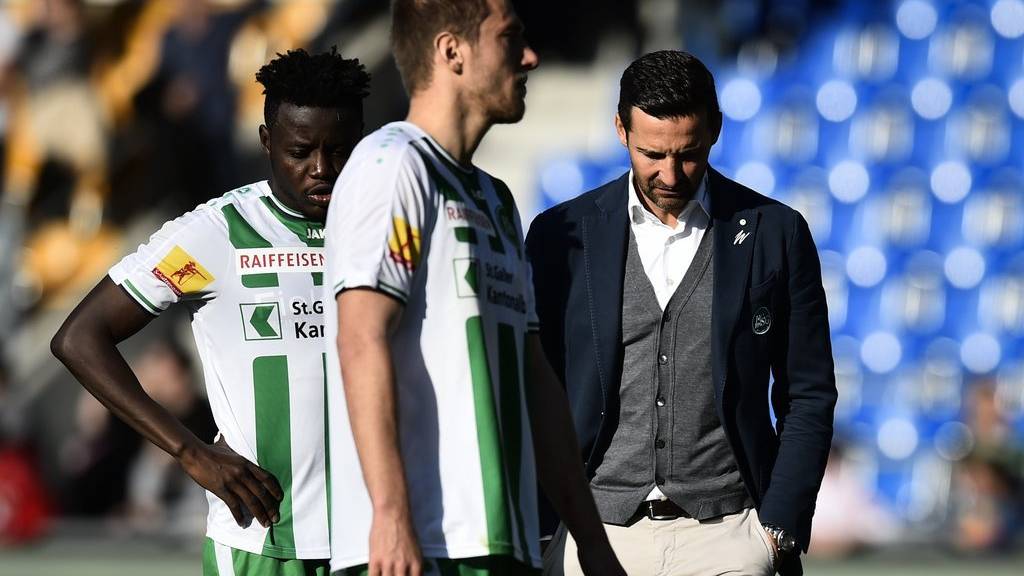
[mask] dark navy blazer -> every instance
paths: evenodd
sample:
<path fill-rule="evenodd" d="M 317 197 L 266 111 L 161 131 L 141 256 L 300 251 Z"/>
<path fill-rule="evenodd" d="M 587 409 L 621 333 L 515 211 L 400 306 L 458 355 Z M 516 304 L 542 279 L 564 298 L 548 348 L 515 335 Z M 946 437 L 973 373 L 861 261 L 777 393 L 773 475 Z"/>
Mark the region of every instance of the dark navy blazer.
<path fill-rule="evenodd" d="M 818 256 L 806 222 L 796 211 L 745 187 L 708 168 L 714 256 L 714 289 L 712 315 L 712 363 L 716 407 L 738 462 L 742 477 L 758 508 L 762 522 L 776 525 L 795 535 L 805 551 L 809 541 L 811 519 L 830 447 L 836 391 L 826 306 Z M 548 358 L 566 388 L 588 478 L 595 474 L 617 426 L 619 381 L 622 367 L 621 322 L 622 290 L 629 226 L 627 211 L 628 173 L 614 181 L 546 211 L 533 220 L 526 243 L 532 266 L 542 343 Z M 781 566 L 780 573 L 800 574 L 798 560 Z M 772 427 L 769 401 L 778 419 Z"/>

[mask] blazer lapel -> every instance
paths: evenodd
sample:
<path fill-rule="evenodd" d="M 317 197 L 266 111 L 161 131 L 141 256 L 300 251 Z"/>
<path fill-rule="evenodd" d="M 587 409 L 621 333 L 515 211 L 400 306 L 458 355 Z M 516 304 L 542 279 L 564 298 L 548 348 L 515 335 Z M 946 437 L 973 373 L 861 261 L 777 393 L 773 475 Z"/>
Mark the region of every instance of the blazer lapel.
<path fill-rule="evenodd" d="M 709 178 L 711 201 L 714 260 L 714 288 L 712 314 L 712 356 L 716 398 L 721 403 L 727 372 L 727 361 L 736 324 L 746 298 L 752 257 L 759 217 L 757 210 L 753 208 L 741 209 L 734 202 L 733 183 L 709 167 L 711 171 Z"/>
<path fill-rule="evenodd" d="M 628 221 L 626 212 L 628 187 L 628 173 L 609 186 L 606 192 L 595 200 L 598 209 L 585 216 L 582 223 L 582 238 L 584 249 L 586 286 L 598 371 L 606 406 L 608 405 L 609 391 L 618 389 L 617 372 L 621 325 L 622 285 L 625 263 L 625 253 L 627 242 Z"/>

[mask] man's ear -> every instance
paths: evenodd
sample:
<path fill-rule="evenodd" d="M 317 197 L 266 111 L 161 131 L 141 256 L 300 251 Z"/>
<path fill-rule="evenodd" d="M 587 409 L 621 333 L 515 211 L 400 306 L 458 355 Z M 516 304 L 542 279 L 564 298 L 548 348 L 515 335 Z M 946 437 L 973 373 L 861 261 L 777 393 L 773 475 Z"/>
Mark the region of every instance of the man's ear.
<path fill-rule="evenodd" d="M 618 136 L 620 141 L 622 145 L 628 148 L 628 133 L 618 113 L 615 114 L 614 121 L 615 125 Z"/>
<path fill-rule="evenodd" d="M 723 117 L 720 111 L 719 113 L 715 114 L 709 119 L 710 123 L 711 139 L 711 146 L 715 145 L 719 138 L 723 121 Z"/>
<path fill-rule="evenodd" d="M 261 124 L 259 127 L 259 133 L 260 143 L 263 150 L 265 154 L 270 155 L 270 132 L 267 126 Z"/>
<path fill-rule="evenodd" d="M 437 35 L 434 40 L 435 56 L 435 63 L 446 68 L 455 74 L 461 74 L 465 63 L 463 51 L 466 45 L 454 34 L 446 31 Z"/>

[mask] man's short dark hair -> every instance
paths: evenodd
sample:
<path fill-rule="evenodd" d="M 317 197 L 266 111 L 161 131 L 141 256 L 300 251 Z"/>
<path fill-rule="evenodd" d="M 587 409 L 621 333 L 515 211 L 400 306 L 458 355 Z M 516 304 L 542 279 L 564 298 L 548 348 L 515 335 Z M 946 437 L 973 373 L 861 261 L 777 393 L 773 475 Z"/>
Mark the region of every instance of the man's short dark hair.
<path fill-rule="evenodd" d="M 439 33 L 447 31 L 471 43 L 475 43 L 478 39 L 480 26 L 489 13 L 488 0 L 392 0 L 391 9 L 392 19 L 391 44 L 396 64 L 407 92 L 411 95 L 429 83 L 433 58 L 433 41 Z"/>
<path fill-rule="evenodd" d="M 649 115 L 661 119 L 693 115 L 705 110 L 712 130 L 717 131 L 721 124 L 721 115 L 712 74 L 700 60 L 687 52 L 672 50 L 664 50 L 646 54 L 630 64 L 621 76 L 618 112 L 621 121 L 628 134 L 631 124 L 631 110 L 634 106 Z"/>
<path fill-rule="evenodd" d="M 337 53 L 336 47 L 332 47 L 330 51 L 312 55 L 302 49 L 290 50 L 267 63 L 256 73 L 256 80 L 263 85 L 265 98 L 264 109 L 264 122 L 269 127 L 273 126 L 281 103 L 285 102 L 301 107 L 336 108 L 356 108 L 361 110 L 362 102 L 369 92 L 370 76 L 358 59 L 346 59 Z"/>

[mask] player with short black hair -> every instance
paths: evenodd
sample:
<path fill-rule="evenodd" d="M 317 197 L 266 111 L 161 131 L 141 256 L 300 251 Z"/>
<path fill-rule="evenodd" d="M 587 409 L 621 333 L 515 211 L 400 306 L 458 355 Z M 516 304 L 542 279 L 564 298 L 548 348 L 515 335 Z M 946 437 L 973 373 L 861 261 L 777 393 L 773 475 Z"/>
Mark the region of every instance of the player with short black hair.
<path fill-rule="evenodd" d="M 325 435 L 323 305 L 320 296 L 323 277 L 323 225 L 335 180 L 363 132 L 362 101 L 368 93 L 369 77 L 358 60 L 342 58 L 335 50 L 318 55 L 296 50 L 279 55 L 256 74 L 266 93 L 266 124 L 259 127 L 260 140 L 270 166 L 271 178 L 235 189 L 167 223 L 145 244 L 116 264 L 70 315 L 51 343 L 52 349 L 91 394 L 149 440 L 172 455 L 196 482 L 207 489 L 210 507 L 202 568 L 205 575 L 326 575 L 330 556 Z M 195 436 L 145 393 L 116 346 L 132 335 L 173 304 L 189 309 L 210 403 L 219 432 L 215 444 Z"/>
<path fill-rule="evenodd" d="M 345 59 L 338 54 L 336 48 L 332 47 L 331 51 L 313 55 L 302 49 L 292 50 L 262 66 L 256 75 L 256 79 L 264 88 L 264 120 L 267 126 L 272 126 L 276 122 L 278 109 L 283 102 L 302 107 L 337 108 L 361 111 L 363 101 L 368 94 L 370 77 L 357 59 Z"/>

